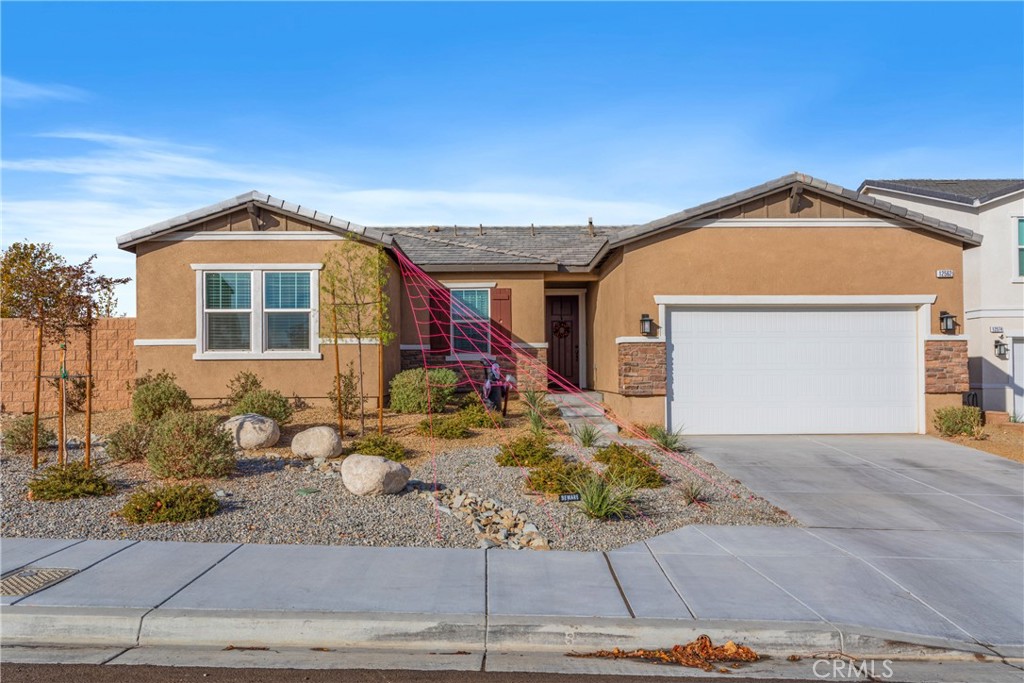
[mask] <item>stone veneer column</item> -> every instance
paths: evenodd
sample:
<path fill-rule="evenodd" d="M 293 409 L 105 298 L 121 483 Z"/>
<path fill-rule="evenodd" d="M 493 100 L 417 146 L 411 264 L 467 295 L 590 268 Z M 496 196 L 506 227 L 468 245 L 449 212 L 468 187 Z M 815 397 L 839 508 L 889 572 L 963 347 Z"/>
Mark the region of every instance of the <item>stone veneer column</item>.
<path fill-rule="evenodd" d="M 925 394 L 938 394 L 961 393 L 969 390 L 969 382 L 967 358 L 968 354 L 968 346 L 966 340 L 926 340 L 925 345 Z"/>
<path fill-rule="evenodd" d="M 665 342 L 655 342 L 627 342 L 618 344 L 618 357 L 619 391 L 624 396 L 660 396 L 666 394 L 667 368 Z"/>

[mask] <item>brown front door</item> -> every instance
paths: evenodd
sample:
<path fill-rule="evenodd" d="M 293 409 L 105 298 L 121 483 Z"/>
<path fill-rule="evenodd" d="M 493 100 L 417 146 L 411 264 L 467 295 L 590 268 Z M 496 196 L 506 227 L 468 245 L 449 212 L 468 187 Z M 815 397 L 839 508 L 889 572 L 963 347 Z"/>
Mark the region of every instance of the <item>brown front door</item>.
<path fill-rule="evenodd" d="M 546 339 L 548 346 L 548 366 L 552 374 L 556 373 L 574 386 L 580 385 L 579 370 L 579 321 L 578 296 L 546 296 Z"/>

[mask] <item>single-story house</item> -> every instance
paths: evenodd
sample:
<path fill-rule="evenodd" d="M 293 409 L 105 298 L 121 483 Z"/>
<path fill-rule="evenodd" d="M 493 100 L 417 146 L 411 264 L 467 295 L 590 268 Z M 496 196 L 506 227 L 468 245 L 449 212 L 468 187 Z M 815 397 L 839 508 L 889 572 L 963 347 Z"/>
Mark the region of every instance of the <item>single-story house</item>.
<path fill-rule="evenodd" d="M 528 368 L 532 357 L 580 388 L 598 391 L 615 415 L 634 422 L 658 423 L 693 434 L 748 433 L 924 433 L 934 407 L 960 404 L 967 384 L 967 344 L 963 337 L 963 251 L 982 243 L 973 231 L 798 172 L 641 225 L 366 227 L 255 191 L 119 237 L 118 245 L 136 255 L 138 372 L 169 370 L 196 400 L 223 398 L 229 379 L 242 369 L 258 372 L 269 386 L 310 401 L 323 401 L 333 382 L 333 352 L 318 323 L 318 282 L 322 258 L 335 240 L 351 237 L 383 247 L 396 258 L 391 282 L 392 322 L 400 337 L 382 353 L 387 378 L 404 368 L 485 357 L 462 348 L 439 348 L 411 285 L 400 276 L 397 255 L 402 254 L 451 291 L 451 296 L 508 332 L 519 355 L 520 384 L 545 382 Z M 366 376 L 377 377 L 376 352 L 365 357 Z M 345 360 L 354 357 L 354 339 L 342 339 Z M 476 340 L 490 350 L 492 339 Z"/>

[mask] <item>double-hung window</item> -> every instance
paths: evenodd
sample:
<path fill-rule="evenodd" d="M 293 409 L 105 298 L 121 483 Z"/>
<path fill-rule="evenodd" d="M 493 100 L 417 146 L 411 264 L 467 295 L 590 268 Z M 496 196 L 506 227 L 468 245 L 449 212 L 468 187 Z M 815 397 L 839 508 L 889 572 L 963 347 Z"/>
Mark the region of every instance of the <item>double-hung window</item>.
<path fill-rule="evenodd" d="M 490 354 L 491 346 L 490 323 L 490 289 L 451 289 L 451 335 L 452 353 Z"/>
<path fill-rule="evenodd" d="M 202 264 L 192 266 L 197 272 L 197 340 L 196 359 L 299 359 L 320 357 L 316 311 L 318 296 L 320 264 L 264 264 L 260 265 Z"/>
<path fill-rule="evenodd" d="M 1024 218 L 1018 219 L 1017 232 L 1017 278 L 1024 278 Z"/>

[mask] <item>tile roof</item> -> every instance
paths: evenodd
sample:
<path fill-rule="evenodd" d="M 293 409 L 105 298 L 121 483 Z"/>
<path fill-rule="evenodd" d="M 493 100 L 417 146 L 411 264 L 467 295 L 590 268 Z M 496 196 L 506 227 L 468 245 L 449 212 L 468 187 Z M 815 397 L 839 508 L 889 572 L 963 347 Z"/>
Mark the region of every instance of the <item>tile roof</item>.
<path fill-rule="evenodd" d="M 190 223 L 242 207 L 252 202 L 318 223 L 329 229 L 357 234 L 373 241 L 389 244 L 391 239 L 375 228 L 370 228 L 300 205 L 291 203 L 264 193 L 253 190 L 234 197 L 116 237 L 119 248 L 129 248 L 135 244 L 161 234 L 173 232 Z"/>
<path fill-rule="evenodd" d="M 863 195 L 835 184 L 801 173 L 793 173 L 750 188 L 647 223 L 621 231 L 610 242 L 610 246 L 614 247 L 705 216 L 714 214 L 728 208 L 793 185 L 803 185 L 814 190 L 898 219 L 934 232 L 952 235 L 965 242 L 976 245 L 981 244 L 981 236 L 968 229 L 949 222 L 939 220 L 868 195 Z"/>
<path fill-rule="evenodd" d="M 892 190 L 941 199 L 953 202 L 971 205 L 982 204 L 1010 193 L 1024 189 L 1024 179 L 866 179 L 857 191 L 863 192 L 866 187 Z"/>

